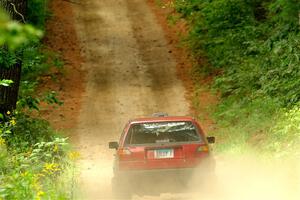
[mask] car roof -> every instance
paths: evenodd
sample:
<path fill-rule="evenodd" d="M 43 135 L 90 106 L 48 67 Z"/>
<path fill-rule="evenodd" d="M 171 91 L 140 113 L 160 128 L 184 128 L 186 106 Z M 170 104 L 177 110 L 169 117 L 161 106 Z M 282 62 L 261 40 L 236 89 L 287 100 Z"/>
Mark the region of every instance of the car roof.
<path fill-rule="evenodd" d="M 166 116 L 164 117 L 152 117 L 138 118 L 131 120 L 130 121 L 131 124 L 136 123 L 143 123 L 158 122 L 162 122 L 166 121 L 164 122 L 181 121 L 194 121 L 196 120 L 192 117 L 188 116 Z"/>

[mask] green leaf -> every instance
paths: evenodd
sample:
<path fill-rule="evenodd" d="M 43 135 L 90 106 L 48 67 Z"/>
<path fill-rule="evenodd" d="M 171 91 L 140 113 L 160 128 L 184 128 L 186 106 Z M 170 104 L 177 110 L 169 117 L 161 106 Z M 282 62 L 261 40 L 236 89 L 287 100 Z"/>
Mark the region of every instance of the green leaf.
<path fill-rule="evenodd" d="M 13 82 L 12 80 L 8 80 L 4 79 L 5 80 L 0 80 L 0 86 L 5 86 L 6 87 L 10 86 Z"/>

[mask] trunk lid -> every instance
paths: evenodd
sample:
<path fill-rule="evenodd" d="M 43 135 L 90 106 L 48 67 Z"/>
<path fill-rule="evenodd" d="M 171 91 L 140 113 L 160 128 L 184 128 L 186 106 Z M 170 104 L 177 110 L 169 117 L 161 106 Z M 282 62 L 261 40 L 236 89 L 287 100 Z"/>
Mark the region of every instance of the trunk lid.
<path fill-rule="evenodd" d="M 179 168 L 193 168 L 197 166 L 203 157 L 207 157 L 208 153 L 207 151 L 198 151 L 198 149 L 207 145 L 203 144 L 196 143 L 194 144 L 169 144 L 146 146 L 140 146 L 126 147 L 126 153 L 119 155 L 119 166 L 121 170 L 143 170 L 156 169 Z"/>

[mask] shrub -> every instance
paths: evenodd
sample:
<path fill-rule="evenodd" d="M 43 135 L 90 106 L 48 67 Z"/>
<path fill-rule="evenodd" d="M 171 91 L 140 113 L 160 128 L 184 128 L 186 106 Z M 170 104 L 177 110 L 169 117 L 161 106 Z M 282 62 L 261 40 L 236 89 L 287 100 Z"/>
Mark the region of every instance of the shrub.
<path fill-rule="evenodd" d="M 282 106 L 286 106 L 293 105 L 299 101 L 300 97 L 300 92 L 296 89 L 300 87 L 300 82 L 298 77 L 299 69 L 298 65 L 300 52 L 299 45 L 299 38 L 298 13 L 300 3 L 295 1 L 285 1 L 275 0 L 268 3 L 261 1 L 224 0 L 208 1 L 187 1 L 177 0 L 175 6 L 180 13 L 190 21 L 191 29 L 188 40 L 191 48 L 195 55 L 203 54 L 203 48 L 213 68 L 208 69 L 221 71 L 221 75 L 215 78 L 215 86 L 222 94 L 224 98 L 232 98 L 243 101 L 247 100 L 251 101 L 256 98 L 267 96 L 274 98 L 282 102 Z M 265 21 L 260 19 L 266 17 Z M 260 12 L 256 11 L 260 8 Z"/>
<path fill-rule="evenodd" d="M 48 10 L 48 0 L 28 0 L 27 17 L 29 23 L 40 29 L 44 29 L 46 21 L 50 14 Z"/>
<path fill-rule="evenodd" d="M 68 158 L 69 149 L 66 138 L 58 137 L 45 121 L 30 118 L 22 114 L 14 115 L 8 113 L 5 119 L 2 116 L 2 123 L 0 123 L 0 199 L 22 199 L 26 200 L 37 199 L 70 199 L 72 194 L 72 186 L 75 180 L 75 173 L 69 174 L 64 172 L 74 168 L 73 161 Z"/>
<path fill-rule="evenodd" d="M 258 0 L 216 0 L 212 1 L 202 0 L 175 0 L 175 9 L 189 22 L 190 30 L 186 41 L 195 59 L 206 57 L 208 61 L 207 66 L 196 66 L 198 71 L 203 71 L 207 74 L 219 74 L 214 77 L 213 87 L 222 97 L 214 115 L 219 127 L 216 133 L 221 141 L 220 149 L 235 149 L 240 150 L 246 146 L 257 146 L 266 150 L 259 140 L 268 141 L 270 149 L 274 148 L 284 150 L 283 146 L 289 146 L 298 140 L 290 126 L 294 121 L 290 119 L 277 119 L 282 109 L 286 109 L 286 113 L 294 112 L 294 107 L 298 105 L 300 100 L 300 81 L 299 77 L 300 39 L 299 19 L 300 1 L 292 0 L 272 0 L 268 1 Z M 292 141 L 287 143 L 287 137 Z"/>
<path fill-rule="evenodd" d="M 15 116 L 10 118 L 10 121 L 5 123 L 6 124 L 6 129 L 7 129 L 5 133 L 2 133 L 1 137 L 6 140 L 8 147 L 14 149 L 18 151 L 26 151 L 31 148 L 37 143 L 40 141 L 50 141 L 52 138 L 55 132 L 51 129 L 48 122 L 44 120 L 35 118 L 31 118 L 31 117 L 25 114 L 18 114 Z"/>
<path fill-rule="evenodd" d="M 283 109 L 278 117 L 277 117 L 275 125 L 267 132 L 268 136 L 266 141 L 262 145 L 266 150 L 276 154 L 277 157 L 281 157 L 296 156 L 298 159 L 300 156 L 299 150 L 300 146 L 300 106 L 293 106 L 295 107 L 289 110 Z"/>

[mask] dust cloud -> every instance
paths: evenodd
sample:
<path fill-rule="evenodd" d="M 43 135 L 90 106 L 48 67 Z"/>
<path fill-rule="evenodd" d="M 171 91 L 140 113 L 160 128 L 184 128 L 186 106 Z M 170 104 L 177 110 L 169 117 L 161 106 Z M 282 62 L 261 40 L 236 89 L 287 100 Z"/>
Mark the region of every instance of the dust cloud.
<path fill-rule="evenodd" d="M 299 170 L 299 162 L 298 164 L 294 161 L 289 160 L 284 162 L 267 160 L 263 161 L 257 159 L 251 156 L 244 156 L 240 158 L 224 158 L 218 157 L 217 159 L 216 174 L 216 180 L 208 180 L 206 184 L 201 188 L 199 188 L 198 194 L 194 194 L 192 200 L 200 199 L 215 200 L 251 200 L 255 199 L 258 200 L 262 199 L 267 200 L 292 200 L 300 199 Z"/>
<path fill-rule="evenodd" d="M 198 175 L 205 171 L 207 169 L 200 168 L 196 171 L 194 176 L 196 180 L 191 180 L 191 183 L 186 191 L 181 193 L 176 194 L 166 193 L 159 196 L 134 196 L 133 200 L 214 200 L 300 200 L 300 164 L 299 160 L 277 160 L 275 161 L 270 159 L 266 160 L 261 160 L 251 156 L 245 156 L 237 158 L 232 158 L 225 156 L 218 156 L 216 159 L 216 165 L 215 176 L 199 180 Z"/>
<path fill-rule="evenodd" d="M 252 156 L 233 157 L 229 156 L 215 156 L 216 167 L 214 176 L 200 176 L 208 170 L 201 167 L 197 169 L 188 184 L 186 189 L 178 193 L 164 193 L 152 195 L 133 194 L 132 200 L 220 200 L 300 200 L 300 161 L 295 159 L 286 160 L 277 160 L 275 161 L 271 159 L 265 160 L 258 159 Z M 113 176 L 113 163 L 110 158 L 105 161 L 103 160 L 95 165 L 90 165 L 85 162 L 84 167 L 89 168 L 80 176 L 86 176 L 87 179 L 96 181 L 81 185 L 82 189 L 91 192 L 88 196 L 92 196 L 97 199 L 113 199 L 111 188 L 111 179 Z M 179 186 L 183 184 L 179 182 L 173 182 L 174 186 Z M 133 188 L 134 192 L 139 192 L 137 188 Z M 100 192 L 101 196 L 94 195 Z"/>

